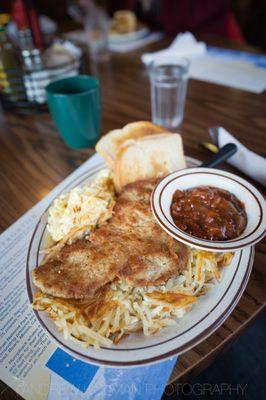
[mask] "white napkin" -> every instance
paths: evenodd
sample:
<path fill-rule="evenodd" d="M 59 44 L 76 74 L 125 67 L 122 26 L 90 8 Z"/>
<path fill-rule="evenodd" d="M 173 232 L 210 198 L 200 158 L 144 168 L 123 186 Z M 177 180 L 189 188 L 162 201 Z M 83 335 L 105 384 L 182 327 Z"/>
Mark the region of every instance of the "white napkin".
<path fill-rule="evenodd" d="M 186 33 L 181 33 L 177 35 L 177 36 L 168 48 L 157 52 L 151 53 L 146 53 L 142 55 L 141 59 L 143 63 L 148 64 L 153 61 L 153 60 L 162 56 L 172 57 L 181 56 L 190 57 L 202 55 L 206 53 L 206 44 L 202 42 L 198 42 L 192 33 L 188 32 L 184 32 Z"/>
<path fill-rule="evenodd" d="M 266 187 L 266 159 L 263 157 L 250 150 L 243 145 L 238 140 L 222 127 L 218 127 L 214 135 L 210 132 L 211 138 L 213 142 L 217 144 L 219 148 L 230 142 L 236 144 L 238 148 L 237 153 L 228 160 L 228 163 L 243 172 L 243 173 L 257 181 Z"/>

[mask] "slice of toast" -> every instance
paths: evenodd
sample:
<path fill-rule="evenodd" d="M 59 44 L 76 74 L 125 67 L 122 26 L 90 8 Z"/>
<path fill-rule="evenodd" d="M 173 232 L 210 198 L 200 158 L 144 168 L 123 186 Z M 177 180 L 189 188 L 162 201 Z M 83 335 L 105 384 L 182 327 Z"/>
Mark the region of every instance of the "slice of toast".
<path fill-rule="evenodd" d="M 146 121 L 140 121 L 127 124 L 122 129 L 118 129 L 111 131 L 105 135 L 97 142 L 96 146 L 96 150 L 105 160 L 107 164 L 110 168 L 114 168 L 114 162 L 119 146 L 124 142 L 129 139 L 135 139 L 149 135 L 159 134 L 166 131 L 165 129 L 150 122 Z"/>
<path fill-rule="evenodd" d="M 163 177 L 172 172 L 186 167 L 181 136 L 179 134 L 165 133 L 142 137 L 134 140 L 129 140 L 125 142 L 119 147 L 114 164 L 114 180 L 116 189 L 119 193 L 127 184 L 141 180 Z"/>

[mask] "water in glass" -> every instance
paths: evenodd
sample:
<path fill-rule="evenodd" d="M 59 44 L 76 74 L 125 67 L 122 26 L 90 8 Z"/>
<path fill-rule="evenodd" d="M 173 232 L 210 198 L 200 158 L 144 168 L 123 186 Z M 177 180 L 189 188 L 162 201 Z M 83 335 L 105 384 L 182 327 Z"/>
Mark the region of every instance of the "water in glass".
<path fill-rule="evenodd" d="M 188 68 L 186 65 L 162 65 L 154 66 L 151 72 L 151 94 L 152 116 L 152 121 L 156 124 L 161 125 L 168 129 L 173 129 L 177 127 L 182 123 L 184 115 L 184 108 L 187 88 Z"/>

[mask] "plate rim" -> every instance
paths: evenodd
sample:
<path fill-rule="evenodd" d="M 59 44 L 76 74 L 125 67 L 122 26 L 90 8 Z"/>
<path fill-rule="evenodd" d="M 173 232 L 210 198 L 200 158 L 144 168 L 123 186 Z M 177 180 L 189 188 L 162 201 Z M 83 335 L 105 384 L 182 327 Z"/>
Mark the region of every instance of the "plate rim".
<path fill-rule="evenodd" d="M 144 25 L 135 31 L 121 34 L 117 33 L 108 33 L 108 39 L 111 45 L 112 44 L 123 44 L 127 41 L 131 41 L 131 42 L 139 40 L 149 35 L 150 31 L 148 27 Z"/>
<path fill-rule="evenodd" d="M 140 365 L 145 365 L 157 363 L 183 353 L 189 350 L 204 340 L 213 333 L 225 320 L 229 316 L 241 297 L 246 287 L 252 268 L 255 252 L 254 247 L 250 247 L 247 256 L 249 258 L 247 263 L 246 270 L 240 285 L 232 300 L 223 313 L 218 316 L 212 324 L 189 341 L 180 346 L 153 357 L 146 358 L 142 360 L 127 361 L 118 361 L 104 360 L 85 355 L 69 347 L 60 341 L 47 327 L 40 317 L 38 310 L 33 310 L 34 313 L 38 321 L 42 328 L 57 345 L 75 357 L 84 361 L 92 363 L 96 365 L 103 366 L 124 368 L 128 368 Z M 78 183 L 85 176 L 89 177 L 105 167 L 105 163 L 100 163 L 80 175 L 71 181 L 58 193 L 53 197 L 48 206 L 41 215 L 33 231 L 28 249 L 26 263 L 26 284 L 28 299 L 31 304 L 33 299 L 33 294 L 31 289 L 29 259 L 34 237 L 44 215 L 47 211 L 55 198 L 76 182 Z M 194 165 L 199 163 L 199 161 L 190 157 L 186 157 L 187 161 L 194 163 Z M 228 289 L 227 288 L 220 302 L 226 294 Z M 231 281 L 233 282 L 235 277 L 235 273 Z M 134 349 L 128 349 L 128 351 L 134 351 Z M 240 256 L 239 264 L 241 261 L 241 254 Z"/>

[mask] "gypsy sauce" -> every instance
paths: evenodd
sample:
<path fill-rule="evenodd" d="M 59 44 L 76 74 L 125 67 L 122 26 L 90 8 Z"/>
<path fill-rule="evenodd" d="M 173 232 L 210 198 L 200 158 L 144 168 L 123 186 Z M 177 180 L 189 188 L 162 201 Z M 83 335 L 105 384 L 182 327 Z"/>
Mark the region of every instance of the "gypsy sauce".
<path fill-rule="evenodd" d="M 216 241 L 222 241 L 234 239 L 240 235 L 245 229 L 247 222 L 247 217 L 244 205 L 235 195 L 225 190 L 219 188 L 206 186 L 200 186 L 182 191 L 178 190 L 174 193 L 171 206 L 171 215 L 177 227 L 189 234 L 199 238 Z"/>

